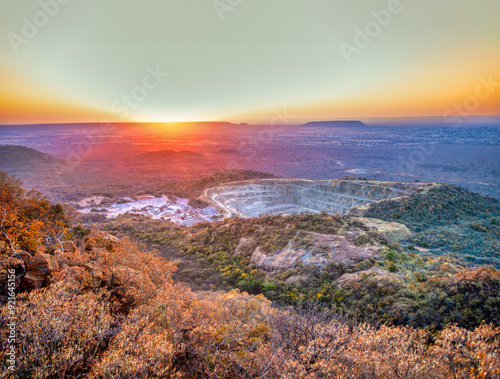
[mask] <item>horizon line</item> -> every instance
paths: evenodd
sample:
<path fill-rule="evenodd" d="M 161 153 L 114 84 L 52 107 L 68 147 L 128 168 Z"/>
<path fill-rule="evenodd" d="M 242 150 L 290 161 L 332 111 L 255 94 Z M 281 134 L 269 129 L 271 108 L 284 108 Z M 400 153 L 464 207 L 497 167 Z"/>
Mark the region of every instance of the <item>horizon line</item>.
<path fill-rule="evenodd" d="M 240 122 L 219 120 L 217 121 L 162 121 L 105 121 L 87 121 L 65 122 L 52 122 L 30 123 L 6 123 L 0 122 L 0 126 L 34 126 L 38 125 L 42 126 L 51 125 L 74 125 L 83 124 L 87 125 L 100 124 L 112 124 L 116 125 L 139 124 L 226 124 L 256 126 L 263 126 L 270 125 L 267 123 L 246 121 Z M 288 123 L 288 126 L 301 126 L 309 123 L 322 122 L 364 122 L 383 121 L 388 122 L 400 120 L 419 120 L 423 121 L 432 119 L 434 123 L 438 119 L 440 123 L 447 124 L 442 116 L 405 116 L 379 117 L 363 117 L 359 119 L 353 118 L 337 118 L 305 119 L 298 123 Z M 500 121 L 500 114 L 498 115 L 472 115 L 464 117 L 463 124 L 468 124 L 472 121 L 469 119 L 485 119 L 489 118 L 495 122 Z"/>

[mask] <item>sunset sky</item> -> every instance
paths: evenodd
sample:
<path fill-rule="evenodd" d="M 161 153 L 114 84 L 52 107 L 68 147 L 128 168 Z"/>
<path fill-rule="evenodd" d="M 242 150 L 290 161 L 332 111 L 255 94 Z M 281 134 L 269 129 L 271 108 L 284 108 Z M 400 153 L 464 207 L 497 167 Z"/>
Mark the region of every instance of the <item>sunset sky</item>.
<path fill-rule="evenodd" d="M 190 1 L 160 0 L 40 0 L 0 0 L 0 123 L 100 122 L 104 117 L 114 121 L 166 122 L 181 121 L 223 121 L 265 123 L 277 109 L 286 109 L 297 121 L 350 118 L 439 116 L 456 111 L 455 104 L 464 107 L 467 114 L 500 116 L 500 0 L 383 0 L 312 0 L 194 0 Z"/>

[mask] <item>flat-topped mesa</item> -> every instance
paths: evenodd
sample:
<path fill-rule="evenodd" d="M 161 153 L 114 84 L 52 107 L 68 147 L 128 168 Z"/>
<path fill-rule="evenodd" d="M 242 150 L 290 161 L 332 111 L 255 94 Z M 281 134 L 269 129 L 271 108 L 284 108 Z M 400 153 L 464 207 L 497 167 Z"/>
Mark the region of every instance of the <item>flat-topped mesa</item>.
<path fill-rule="evenodd" d="M 419 183 L 383 182 L 373 180 L 361 179 L 342 178 L 334 180 L 276 179 L 253 180 L 229 183 L 223 186 L 207 189 L 204 193 L 204 197 L 212 202 L 227 214 L 247 218 L 267 214 L 295 214 L 303 212 L 316 212 L 325 211 L 332 214 L 345 214 L 352 208 L 380 200 L 395 198 L 408 195 L 425 184 Z"/>

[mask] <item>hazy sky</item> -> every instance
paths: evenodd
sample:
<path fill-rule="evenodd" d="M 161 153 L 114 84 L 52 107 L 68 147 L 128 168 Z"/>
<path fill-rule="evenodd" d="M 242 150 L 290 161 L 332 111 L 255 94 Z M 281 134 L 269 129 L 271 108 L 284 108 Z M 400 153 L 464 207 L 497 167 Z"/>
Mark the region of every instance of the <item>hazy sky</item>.
<path fill-rule="evenodd" d="M 116 121 L 166 121 L 225 120 L 239 122 L 267 122 L 278 109 L 286 109 L 296 120 L 406 116 L 441 116 L 445 114 L 500 114 L 500 0 L 329 0 L 106 0 L 0 0 L 0 123 L 12 123 L 100 121 L 104 116 Z"/>

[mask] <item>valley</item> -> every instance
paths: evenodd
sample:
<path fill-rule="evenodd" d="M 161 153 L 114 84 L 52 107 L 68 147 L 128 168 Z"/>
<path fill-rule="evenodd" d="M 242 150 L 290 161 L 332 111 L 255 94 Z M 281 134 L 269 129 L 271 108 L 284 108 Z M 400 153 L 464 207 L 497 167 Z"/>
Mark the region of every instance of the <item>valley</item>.
<path fill-rule="evenodd" d="M 442 182 L 456 185 L 500 199 L 500 175 L 498 171 L 500 131 L 497 123 L 465 124 L 462 128 L 450 128 L 438 123 L 405 126 L 377 124 L 330 124 L 321 127 L 314 123 L 302 125 L 244 125 L 225 123 L 129 124 L 113 124 L 112 128 L 102 130 L 98 124 L 74 124 L 19 126 L 0 125 L 0 142 L 6 145 L 22 145 L 53 156 L 65 165 L 50 163 L 44 171 L 43 178 L 29 170 L 29 156 L 24 152 L 24 166 L 10 164 L 7 158 L 0 160 L 0 169 L 16 175 L 28 185 L 40 190 L 54 201 L 75 201 L 92 195 L 125 196 L 150 192 L 151 188 L 161 187 L 168 183 L 210 175 L 225 170 L 252 170 L 268 173 L 275 177 L 317 180 L 329 180 L 349 175 L 357 175 L 381 181 L 424 182 Z"/>

